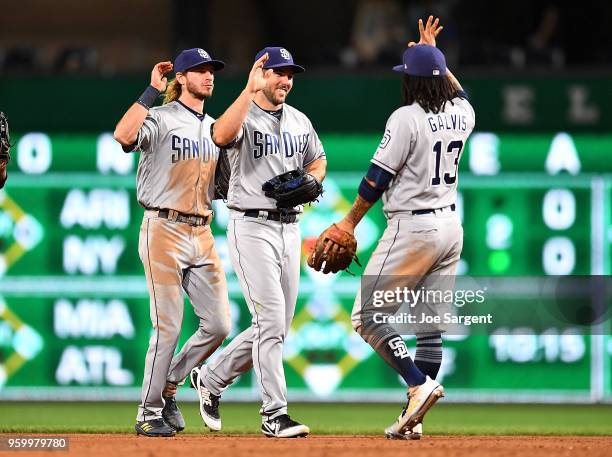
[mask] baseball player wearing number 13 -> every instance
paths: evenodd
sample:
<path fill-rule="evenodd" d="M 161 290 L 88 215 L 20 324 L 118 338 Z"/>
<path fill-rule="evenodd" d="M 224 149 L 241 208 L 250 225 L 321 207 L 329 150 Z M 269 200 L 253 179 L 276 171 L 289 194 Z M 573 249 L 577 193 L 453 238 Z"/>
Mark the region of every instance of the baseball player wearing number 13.
<path fill-rule="evenodd" d="M 463 242 L 463 229 L 456 208 L 458 162 L 464 146 L 475 125 L 474 112 L 461 86 L 447 68 L 443 53 L 435 47 L 435 38 L 442 28 L 430 15 L 425 28 L 419 20 L 420 44 L 410 43 L 403 56 L 403 64 L 393 68 L 403 74 L 404 105 L 390 115 L 383 138 L 373 158 L 369 169 L 359 188 L 358 195 L 348 215 L 321 235 L 308 264 L 319 270 L 324 262 L 334 263 L 338 254 L 342 260 L 342 247 L 354 252 L 354 228 L 373 204 L 382 196 L 388 225 L 364 271 L 364 281 L 372 281 L 376 290 L 394 290 L 394 285 L 404 288 L 434 290 L 454 285 L 454 277 Z M 355 301 L 352 316 L 353 327 L 408 384 L 408 403 L 395 423 L 384 431 L 389 439 L 421 438 L 423 417 L 428 410 L 443 394 L 443 388 L 435 379 L 442 361 L 441 328 L 415 329 L 417 344 L 415 360 L 411 359 L 403 339 L 392 326 L 375 317 L 386 304 L 373 304 L 371 291 L 364 292 L 363 283 Z M 324 272 L 345 268 L 347 263 L 338 262 L 339 267 L 325 266 Z M 390 314 L 397 312 L 397 302 L 389 305 Z"/>

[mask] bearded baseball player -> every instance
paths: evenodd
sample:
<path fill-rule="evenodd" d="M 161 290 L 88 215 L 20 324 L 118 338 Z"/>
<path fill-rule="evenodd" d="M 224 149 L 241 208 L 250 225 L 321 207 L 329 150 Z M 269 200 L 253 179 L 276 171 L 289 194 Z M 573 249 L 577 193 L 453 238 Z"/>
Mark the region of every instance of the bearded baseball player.
<path fill-rule="evenodd" d="M 175 400 L 176 386 L 189 375 L 192 368 L 202 362 L 219 347 L 230 331 L 229 307 L 225 274 L 215 248 L 210 226 L 212 215 L 211 203 L 214 192 L 214 174 L 219 152 L 210 135 L 210 128 L 214 121 L 204 110 L 204 102 L 213 92 L 215 72 L 223 68 L 225 63 L 213 59 L 201 48 L 182 50 L 173 63 L 160 61 L 153 69 L 149 86 L 118 123 L 114 135 L 126 152 L 137 151 L 141 152 L 137 173 L 137 196 L 139 204 L 145 209 L 139 237 L 139 254 L 143 264 L 150 296 L 150 315 L 154 331 L 151 337 L 146 357 L 141 398 L 135 427 L 137 434 L 152 437 L 173 435 L 186 426 Z M 184 304 L 183 291 L 185 291 L 200 321 L 198 330 L 190 337 L 177 355 L 173 357 L 182 325 Z M 164 75 L 174 69 L 177 78 L 170 83 L 162 106 L 151 108 L 158 96 L 166 90 L 167 80 Z"/>
<path fill-rule="evenodd" d="M 253 367 L 262 393 L 262 431 L 267 437 L 288 438 L 308 435 L 310 428 L 291 419 L 288 414 L 283 359 L 283 343 L 291 324 L 296 304 L 300 271 L 301 238 L 298 220 L 303 204 L 319 197 L 326 169 L 325 153 L 317 134 L 308 118 L 301 112 L 284 102 L 292 88 L 294 75 L 305 70 L 295 63 L 289 51 L 281 47 L 268 47 L 257 53 L 245 90 L 214 124 L 212 137 L 216 145 L 226 149 L 231 167 L 228 201 L 230 216 L 227 234 L 231 261 L 239 280 L 252 317 L 252 325 L 237 336 L 212 362 L 192 371 L 191 382 L 198 388 L 201 416 L 211 430 L 221 430 L 219 402 L 222 393 L 238 376 Z"/>
<path fill-rule="evenodd" d="M 443 27 L 430 15 L 425 26 L 419 19 L 420 43 L 411 42 L 403 57 L 403 64 L 393 68 L 403 74 L 404 105 L 390 115 L 383 138 L 360 185 L 357 198 L 347 216 L 322 234 L 309 260 L 309 265 L 318 270 L 335 272 L 349 266 L 356 248 L 354 228 L 373 204 L 382 197 L 388 225 L 364 271 L 364 277 L 374 278 L 384 291 L 386 281 L 403 281 L 402 285 L 412 289 L 423 287 L 436 290 L 443 281 L 448 288 L 450 278 L 452 285 L 463 242 L 463 229 L 456 208 L 458 163 L 464 146 L 474 127 L 475 114 L 462 87 L 447 68 L 443 53 L 435 47 L 435 39 Z M 419 438 L 422 434 L 422 420 L 427 411 L 443 394 L 443 388 L 435 379 L 442 361 L 441 329 L 418 334 L 415 361 L 411 359 L 402 337 L 390 325 L 373 318 L 374 310 L 370 297 L 362 296 L 361 289 L 356 298 L 352 315 L 353 327 L 408 384 L 408 403 L 395 423 L 385 430 L 386 437 L 393 439 Z"/>

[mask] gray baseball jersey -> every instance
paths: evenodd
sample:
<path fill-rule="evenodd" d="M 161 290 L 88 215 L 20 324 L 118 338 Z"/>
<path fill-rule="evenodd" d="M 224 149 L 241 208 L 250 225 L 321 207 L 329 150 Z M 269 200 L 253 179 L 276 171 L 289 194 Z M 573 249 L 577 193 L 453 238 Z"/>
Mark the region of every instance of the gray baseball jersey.
<path fill-rule="evenodd" d="M 310 121 L 304 114 L 287 104 L 283 104 L 283 113 L 280 120 L 261 108 L 253 102 L 246 119 L 232 147 L 228 149 L 228 156 L 232 169 L 228 194 L 228 208 L 239 210 L 255 209 L 276 210 L 276 201 L 265 196 L 261 188 L 263 183 L 275 176 L 294 169 L 303 168 L 315 160 L 326 156 L 321 143 Z"/>
<path fill-rule="evenodd" d="M 137 141 L 133 149 L 141 151 L 137 174 L 137 199 L 144 208 L 172 209 L 182 213 L 203 216 L 211 214 L 211 204 L 214 193 L 214 173 L 220 149 L 214 145 L 210 135 L 210 126 L 215 120 L 206 114 L 202 122 L 189 108 L 177 101 L 158 107 L 152 108 L 138 134 Z M 199 161 L 199 167 L 194 166 L 194 161 Z"/>
<path fill-rule="evenodd" d="M 389 117 L 383 138 L 372 160 L 373 163 L 392 173 L 395 177 L 383 196 L 384 210 L 387 215 L 394 213 L 423 209 L 442 208 L 455 202 L 458 182 L 458 163 L 466 141 L 475 126 L 475 117 L 473 109 L 467 100 L 459 97 L 447 102 L 443 113 L 426 113 L 418 103 L 399 108 Z"/>
<path fill-rule="evenodd" d="M 202 367 L 202 384 L 215 395 L 219 395 L 241 374 L 253 366 L 261 388 L 263 405 L 260 412 L 264 417 L 273 418 L 287 413 L 287 395 L 283 364 L 283 343 L 290 328 L 297 300 L 300 270 L 301 238 L 298 222 L 286 223 L 246 216 L 243 211 L 253 209 L 278 211 L 274 200 L 265 196 L 261 188 L 265 181 L 286 171 L 305 167 L 316 159 L 325 157 L 322 145 L 308 118 L 293 107 L 284 104 L 280 119 L 252 103 L 242 129 L 228 153 L 232 169 L 229 192 L 230 221 L 228 225 L 228 245 L 232 264 L 240 281 L 249 310 L 253 317 L 253 325 L 242 332 L 224 349 L 214 361 Z"/>
<path fill-rule="evenodd" d="M 457 97 L 445 104 L 444 111 L 437 114 L 425 112 L 417 102 L 400 108 L 389 117 L 383 138 L 371 162 L 395 175 L 383 196 L 384 210 L 389 224 L 364 270 L 364 277 L 373 278 L 377 290 L 392 290 L 395 286 L 433 290 L 452 290 L 456 271 L 463 245 L 463 230 L 458 213 L 453 205 L 456 201 L 459 159 L 465 144 L 475 125 L 475 114 L 467 99 Z M 381 309 L 372 306 L 370 290 L 363 298 L 361 289 L 357 294 L 352 313 L 352 326 L 366 338 L 370 331 L 383 338 L 394 333 L 380 326 L 372 326 L 373 315 Z M 432 315 L 446 308 L 441 303 L 417 303 L 414 312 L 418 317 L 423 312 Z M 417 335 L 443 332 L 442 326 L 432 325 L 412 326 Z M 392 338 L 389 343 L 408 356 L 408 351 L 401 339 Z M 397 310 L 392 303 L 391 310 L 382 310 L 391 314 Z M 413 210 L 433 210 L 414 214 Z"/>
<path fill-rule="evenodd" d="M 161 217 L 156 209 L 167 209 L 186 214 L 204 216 L 212 213 L 211 207 L 214 185 L 214 174 L 219 151 L 210 138 L 210 127 L 214 120 L 208 116 L 203 117 L 176 101 L 150 110 L 138 134 L 136 143 L 129 150 L 141 152 L 137 175 L 137 197 L 140 204 L 149 210 L 145 211 L 139 238 L 139 254 L 144 267 L 150 298 L 150 315 L 153 328 L 145 363 L 140 405 L 138 411 L 137 422 L 161 417 L 165 402 L 162 393 L 168 381 L 177 385 L 187 376 L 193 367 L 205 360 L 220 346 L 230 329 L 229 307 L 225 274 L 214 244 L 214 238 L 209 225 L 195 226 Z M 183 319 L 184 293 L 186 293 L 200 322 L 199 327 L 175 356 Z"/>

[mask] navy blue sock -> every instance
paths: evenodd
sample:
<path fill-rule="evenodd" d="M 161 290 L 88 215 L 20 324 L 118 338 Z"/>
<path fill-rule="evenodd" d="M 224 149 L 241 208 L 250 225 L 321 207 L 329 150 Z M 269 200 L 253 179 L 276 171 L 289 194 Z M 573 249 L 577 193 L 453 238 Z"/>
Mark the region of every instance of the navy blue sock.
<path fill-rule="evenodd" d="M 442 339 L 440 334 L 435 335 L 423 336 L 417 336 L 416 352 L 415 357 L 415 364 L 421 372 L 433 379 L 435 379 L 439 371 L 442 360 Z"/>
<path fill-rule="evenodd" d="M 413 361 L 409 355 L 406 345 L 400 335 L 396 334 L 386 335 L 390 338 L 385 339 L 384 343 L 374 347 L 378 354 L 382 356 L 385 361 L 399 374 L 409 386 L 416 386 L 424 383 L 426 378 L 423 373 Z"/>

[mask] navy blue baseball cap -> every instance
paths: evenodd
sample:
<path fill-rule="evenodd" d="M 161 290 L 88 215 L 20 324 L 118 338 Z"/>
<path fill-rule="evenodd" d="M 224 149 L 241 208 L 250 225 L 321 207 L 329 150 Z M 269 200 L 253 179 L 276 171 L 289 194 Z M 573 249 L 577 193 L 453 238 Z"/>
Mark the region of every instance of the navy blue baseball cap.
<path fill-rule="evenodd" d="M 409 47 L 403 54 L 403 64 L 392 67 L 394 71 L 402 72 L 409 75 L 425 77 L 433 77 L 444 76 L 447 72 L 446 61 L 443 53 L 437 48 L 433 46 L 424 44 Z"/>
<path fill-rule="evenodd" d="M 305 71 L 305 68 L 294 63 L 291 53 L 283 47 L 266 47 L 257 53 L 254 60 L 256 61 L 267 52 L 269 57 L 263 67 L 265 69 L 289 67 L 296 73 L 300 73 Z"/>
<path fill-rule="evenodd" d="M 225 66 L 224 62 L 217 60 L 213 60 L 209 54 L 204 50 L 200 48 L 194 48 L 181 51 L 174 61 L 174 72 L 183 72 L 202 64 L 208 64 L 212 65 L 215 71 L 223 69 Z"/>

